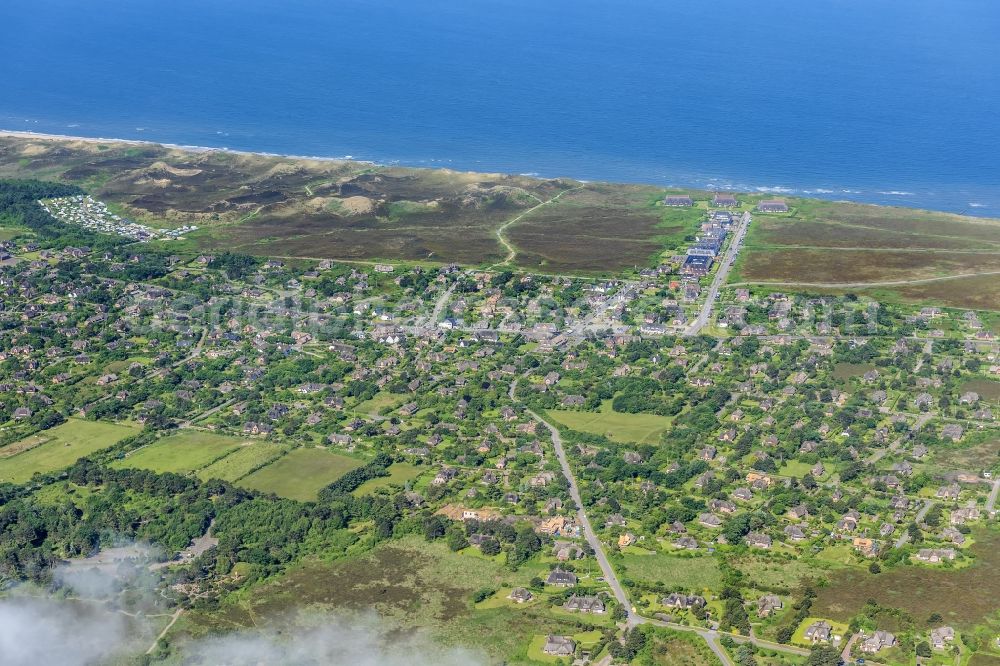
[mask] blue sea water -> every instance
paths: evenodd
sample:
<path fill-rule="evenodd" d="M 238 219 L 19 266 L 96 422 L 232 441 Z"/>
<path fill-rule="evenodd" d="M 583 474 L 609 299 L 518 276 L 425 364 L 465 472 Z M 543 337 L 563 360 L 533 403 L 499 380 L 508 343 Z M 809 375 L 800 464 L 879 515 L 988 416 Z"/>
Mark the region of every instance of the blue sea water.
<path fill-rule="evenodd" d="M 0 13 L 0 128 L 99 137 L 116 137 L 289 154 L 354 157 L 390 163 L 739 190 L 769 190 L 1000 216 L 1000 3 L 995 0 L 121 0 L 4 0 Z"/>

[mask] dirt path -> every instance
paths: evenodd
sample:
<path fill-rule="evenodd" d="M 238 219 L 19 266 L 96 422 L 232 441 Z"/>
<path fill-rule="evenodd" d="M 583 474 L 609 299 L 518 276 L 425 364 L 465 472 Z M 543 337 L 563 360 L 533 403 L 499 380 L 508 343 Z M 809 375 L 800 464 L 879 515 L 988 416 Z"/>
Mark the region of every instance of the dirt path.
<path fill-rule="evenodd" d="M 179 607 L 173 614 L 169 623 L 167 624 L 147 650 L 146 653 L 148 655 L 152 654 L 156 647 L 180 617 L 183 613 L 184 609 Z"/>
<path fill-rule="evenodd" d="M 508 265 L 513 261 L 517 254 L 517 250 L 504 235 L 504 232 L 511 226 L 538 209 L 556 201 L 565 194 L 572 191 L 582 189 L 586 184 L 582 184 L 578 186 L 564 190 L 551 198 L 536 205 L 522 212 L 496 229 L 496 236 L 498 240 L 508 252 L 507 256 L 503 261 L 493 265 L 491 268 Z"/>

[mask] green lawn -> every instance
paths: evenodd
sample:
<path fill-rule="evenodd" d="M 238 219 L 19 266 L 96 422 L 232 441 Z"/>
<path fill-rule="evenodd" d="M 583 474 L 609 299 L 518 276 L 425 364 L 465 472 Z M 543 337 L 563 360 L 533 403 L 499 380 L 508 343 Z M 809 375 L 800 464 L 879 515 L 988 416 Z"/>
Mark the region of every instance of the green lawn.
<path fill-rule="evenodd" d="M 300 448 L 291 451 L 274 462 L 242 479 L 239 484 L 250 489 L 274 493 L 280 496 L 303 501 L 311 501 L 316 499 L 318 491 L 352 469 L 362 465 L 364 461 L 330 452 L 324 449 Z"/>
<path fill-rule="evenodd" d="M 203 480 L 214 478 L 234 482 L 253 472 L 283 455 L 288 449 L 284 446 L 268 442 L 256 441 L 248 446 L 242 446 L 224 457 L 197 471 L 197 476 Z"/>
<path fill-rule="evenodd" d="M 632 414 L 615 412 L 611 407 L 611 400 L 605 400 L 599 412 L 572 411 L 555 409 L 546 412 L 555 421 L 574 430 L 607 436 L 613 440 L 621 442 L 633 442 L 653 444 L 659 443 L 661 434 L 671 426 L 672 418 L 653 414 Z"/>
<path fill-rule="evenodd" d="M 717 590 L 721 588 L 722 580 L 717 561 L 712 556 L 680 557 L 666 554 L 640 555 L 625 553 L 623 557 L 624 570 L 623 577 L 652 583 L 658 582 L 668 586 L 679 586 L 692 591 L 700 591 L 706 588 Z"/>
<path fill-rule="evenodd" d="M 547 639 L 547 635 L 534 635 L 528 647 L 527 653 L 527 657 L 536 662 L 557 664 L 560 663 L 565 663 L 560 657 L 544 653 L 544 647 Z"/>
<path fill-rule="evenodd" d="M 30 479 L 35 472 L 46 473 L 70 466 L 80 458 L 113 445 L 136 431 L 135 427 L 102 422 L 70 419 L 65 423 L 32 437 L 42 437 L 48 441 L 7 458 L 0 459 L 0 481 L 22 483 Z M 20 443 L 16 443 L 10 446 L 17 447 Z"/>
<path fill-rule="evenodd" d="M 394 408 L 404 404 L 407 396 L 385 392 L 380 392 L 369 400 L 360 403 L 354 407 L 354 411 L 372 416 L 377 416 L 388 408 Z"/>
<path fill-rule="evenodd" d="M 778 470 L 778 474 L 782 476 L 801 478 L 810 473 L 815 465 L 796 460 L 786 460 Z M 832 475 L 830 471 L 834 466 L 828 461 L 824 463 L 827 471 L 820 479 L 825 479 Z"/>
<path fill-rule="evenodd" d="M 811 642 L 805 639 L 805 631 L 813 624 L 818 621 L 823 620 L 827 621 L 832 626 L 834 636 L 838 635 L 846 638 L 850 634 L 848 624 L 835 621 L 829 618 L 813 617 L 808 617 L 803 620 L 794 633 L 791 641 L 793 644 L 809 646 Z"/>
<path fill-rule="evenodd" d="M 25 232 L 25 229 L 21 227 L 0 227 L 0 241 L 8 241 Z"/>
<path fill-rule="evenodd" d="M 394 463 L 388 468 L 389 476 L 372 479 L 366 482 L 353 492 L 358 496 L 370 493 L 379 488 L 386 487 L 392 485 L 404 486 L 406 482 L 414 480 L 427 468 L 406 463 Z"/>
<path fill-rule="evenodd" d="M 159 473 L 169 472 L 178 473 L 186 473 L 195 471 L 207 466 L 237 449 L 244 440 L 228 436 L 191 430 L 164 438 L 144 448 L 138 450 L 124 459 L 114 463 L 113 467 L 146 469 Z"/>

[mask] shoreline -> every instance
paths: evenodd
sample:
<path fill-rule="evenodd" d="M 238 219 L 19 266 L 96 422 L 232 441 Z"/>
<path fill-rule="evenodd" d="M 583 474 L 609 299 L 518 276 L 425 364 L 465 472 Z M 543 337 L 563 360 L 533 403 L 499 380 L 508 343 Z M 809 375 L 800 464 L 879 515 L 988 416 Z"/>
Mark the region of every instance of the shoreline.
<path fill-rule="evenodd" d="M 65 141 L 78 141 L 88 143 L 115 143 L 139 146 L 153 146 L 199 153 L 208 153 L 217 152 L 238 155 L 258 156 L 327 162 L 349 162 L 382 166 L 388 165 L 371 160 L 358 159 L 352 156 L 330 157 L 287 154 L 206 146 L 190 145 L 138 139 L 130 139 L 106 137 L 89 137 L 73 135 L 67 135 L 0 128 L 0 136 L 9 136 L 17 138 Z"/>
<path fill-rule="evenodd" d="M 1000 211 L 995 216 L 976 214 L 979 209 L 991 209 L 991 205 L 970 203 L 964 211 L 951 210 L 904 202 L 879 202 L 868 199 L 850 198 L 837 198 L 837 194 L 864 196 L 865 191 L 850 189 L 832 190 L 823 188 L 799 189 L 781 186 L 751 186 L 729 182 L 726 187 L 709 187 L 707 183 L 702 185 L 667 184 L 635 181 L 620 181 L 591 178 L 587 179 L 568 176 L 547 176 L 534 172 L 522 173 L 467 169 L 356 158 L 352 155 L 330 156 L 302 155 L 174 143 L 142 139 L 131 139 L 107 137 L 92 137 L 0 128 L 0 137 L 57 141 L 76 141 L 93 144 L 114 143 L 136 146 L 153 146 L 196 153 L 217 153 L 319 162 L 342 163 L 347 162 L 372 166 L 431 170 L 484 175 L 514 175 L 541 180 L 566 180 L 585 184 L 595 182 L 626 185 L 656 187 L 668 190 L 690 190 L 704 193 L 729 192 L 742 195 L 784 197 L 892 208 L 929 211 L 982 220 L 1000 220 Z M 886 190 L 870 192 L 881 197 L 915 195 L 907 191 Z"/>

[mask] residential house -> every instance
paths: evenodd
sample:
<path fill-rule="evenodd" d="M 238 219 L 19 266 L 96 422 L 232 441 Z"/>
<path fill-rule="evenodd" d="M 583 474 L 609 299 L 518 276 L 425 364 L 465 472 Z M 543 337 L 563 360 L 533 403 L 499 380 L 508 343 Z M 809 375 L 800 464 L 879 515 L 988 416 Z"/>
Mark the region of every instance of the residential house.
<path fill-rule="evenodd" d="M 757 602 L 757 608 L 758 616 L 762 618 L 769 617 L 773 612 L 783 609 L 783 602 L 779 597 L 773 594 L 769 594 L 760 597 Z"/>
<path fill-rule="evenodd" d="M 955 559 L 957 555 L 955 550 L 951 548 L 944 548 L 942 549 L 920 549 L 916 555 L 916 559 L 923 562 L 934 563 L 939 563 L 945 561 L 950 561 Z"/>
<path fill-rule="evenodd" d="M 572 587 L 576 585 L 578 580 L 576 575 L 572 572 L 562 570 L 557 568 L 552 570 L 547 577 L 545 583 L 557 587 Z"/>
<path fill-rule="evenodd" d="M 822 619 L 810 625 L 806 630 L 804 634 L 804 639 L 814 644 L 822 642 L 830 642 L 832 638 L 832 625 Z"/>
<path fill-rule="evenodd" d="M 706 602 L 703 597 L 696 595 L 688 595 L 680 593 L 671 593 L 661 601 L 662 605 L 670 608 L 681 609 L 685 609 L 700 608 L 705 606 Z"/>
<path fill-rule="evenodd" d="M 871 636 L 863 640 L 859 648 L 863 652 L 871 654 L 876 653 L 885 648 L 893 647 L 896 643 L 896 638 L 892 633 L 882 630 L 878 630 Z"/>
<path fill-rule="evenodd" d="M 763 200 L 758 204 L 757 209 L 759 212 L 770 213 L 786 213 L 790 210 L 787 204 L 784 200 L 778 199 L 773 199 L 771 200 Z"/>
<path fill-rule="evenodd" d="M 947 645 L 955 640 L 955 632 L 953 628 L 949 626 L 944 626 L 934 629 L 930 632 L 929 641 L 930 645 L 933 649 L 940 650 L 946 649 Z"/>
<path fill-rule="evenodd" d="M 570 656 L 574 655 L 576 649 L 576 645 L 572 638 L 568 636 L 548 635 L 545 643 L 543 647 L 543 653 L 554 656 Z"/>
<path fill-rule="evenodd" d="M 573 594 L 564 604 L 563 608 L 569 611 L 577 611 L 587 613 L 602 614 L 606 612 L 606 608 L 604 602 L 597 596 L 582 596 Z"/>

